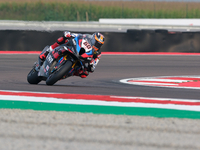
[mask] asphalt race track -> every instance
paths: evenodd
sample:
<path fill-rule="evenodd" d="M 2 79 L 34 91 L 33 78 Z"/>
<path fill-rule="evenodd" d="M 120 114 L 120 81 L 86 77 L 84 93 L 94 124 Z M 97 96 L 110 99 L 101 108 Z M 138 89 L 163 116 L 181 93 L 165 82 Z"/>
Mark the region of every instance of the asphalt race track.
<path fill-rule="evenodd" d="M 181 149 L 183 150 L 200 149 L 200 145 L 199 141 L 200 137 L 200 120 L 191 119 L 161 118 L 132 116 L 114 115 L 102 115 L 75 113 L 25 110 L 0 109 L 0 149 L 4 150 L 15 149 L 65 149 L 114 149 L 118 150 L 123 149 L 152 150 L 170 150 Z M 37 59 L 38 55 L 32 54 L 18 54 L 14 55 L 6 54 L 0 54 L 0 69 L 1 73 L 0 78 L 0 90 L 30 91 L 41 92 L 71 93 L 82 94 L 112 95 L 125 96 L 157 97 L 161 98 L 200 99 L 200 93 L 198 89 L 190 89 L 140 86 L 124 84 L 119 82 L 119 79 L 144 77 L 165 76 L 196 76 L 200 75 L 200 56 L 195 56 L 143 55 L 103 55 L 94 73 L 90 74 L 87 78 L 83 79 L 79 77 L 72 77 L 58 82 L 53 86 L 46 86 L 45 82 L 35 85 L 31 85 L 27 83 L 26 78 L 28 73 L 31 69 L 33 64 Z"/>
<path fill-rule="evenodd" d="M 171 98 L 194 99 L 199 99 L 200 95 L 199 90 L 189 89 L 176 89 L 172 88 L 150 87 L 134 85 L 130 85 L 124 84 L 119 82 L 120 79 L 129 78 L 147 77 L 162 76 L 175 76 L 200 75 L 200 56 L 166 56 L 144 55 L 115 55 L 102 55 L 101 59 L 94 73 L 90 73 L 90 74 L 87 78 L 83 79 L 79 77 L 71 77 L 67 79 L 57 82 L 54 86 L 46 86 L 44 81 L 37 85 L 29 85 L 26 79 L 29 71 L 30 71 L 34 63 L 37 59 L 38 55 L 34 54 L 23 55 L 17 54 L 19 55 L 1 55 L 0 58 L 1 63 L 0 90 L 32 91 L 65 93 L 88 94 L 107 95 L 130 96 L 154 97 L 163 98 Z"/>

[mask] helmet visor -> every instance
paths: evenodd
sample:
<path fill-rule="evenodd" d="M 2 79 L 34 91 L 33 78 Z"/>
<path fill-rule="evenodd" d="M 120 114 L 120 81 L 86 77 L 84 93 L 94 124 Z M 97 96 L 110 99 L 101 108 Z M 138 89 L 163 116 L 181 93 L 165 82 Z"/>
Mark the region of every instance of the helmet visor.
<path fill-rule="evenodd" d="M 102 45 L 103 44 L 97 41 L 96 40 L 94 46 L 99 49 Z"/>

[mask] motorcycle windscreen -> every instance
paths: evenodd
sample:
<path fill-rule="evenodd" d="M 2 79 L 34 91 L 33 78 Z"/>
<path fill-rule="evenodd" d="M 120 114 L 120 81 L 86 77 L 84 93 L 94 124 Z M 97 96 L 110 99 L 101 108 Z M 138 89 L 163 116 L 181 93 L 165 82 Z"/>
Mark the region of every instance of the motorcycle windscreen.
<path fill-rule="evenodd" d="M 75 38 L 74 39 L 76 42 L 76 49 L 79 54 L 81 53 L 82 55 L 82 52 L 79 52 L 83 49 L 84 49 L 86 54 L 88 55 L 92 55 L 93 54 L 92 47 L 88 42 L 86 39 L 82 38 L 82 36 L 78 36 Z"/>

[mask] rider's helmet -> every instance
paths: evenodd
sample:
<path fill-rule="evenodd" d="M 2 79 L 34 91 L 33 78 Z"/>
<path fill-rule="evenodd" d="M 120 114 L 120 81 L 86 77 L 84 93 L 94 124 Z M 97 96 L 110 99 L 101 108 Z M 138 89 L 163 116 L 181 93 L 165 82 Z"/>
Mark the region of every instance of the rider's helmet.
<path fill-rule="evenodd" d="M 104 39 L 105 39 L 103 35 L 101 33 L 97 32 L 93 34 L 91 40 L 92 45 L 95 50 L 99 50 L 100 48 L 104 43 Z"/>

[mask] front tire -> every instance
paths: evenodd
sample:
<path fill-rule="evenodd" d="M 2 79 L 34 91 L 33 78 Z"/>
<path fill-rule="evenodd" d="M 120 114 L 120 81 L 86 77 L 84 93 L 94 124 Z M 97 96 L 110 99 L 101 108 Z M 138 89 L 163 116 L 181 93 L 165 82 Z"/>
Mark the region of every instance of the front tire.
<path fill-rule="evenodd" d="M 72 62 L 71 61 L 67 61 L 62 67 L 61 65 L 61 68 L 57 71 L 53 73 L 47 78 L 46 83 L 48 85 L 53 85 L 54 84 L 59 80 L 68 72 L 69 72 L 72 67 Z"/>
<path fill-rule="evenodd" d="M 38 76 L 38 71 L 37 71 L 33 68 L 29 73 L 27 76 L 27 81 L 31 84 L 39 84 L 37 83 L 41 82 L 41 80 Z"/>

